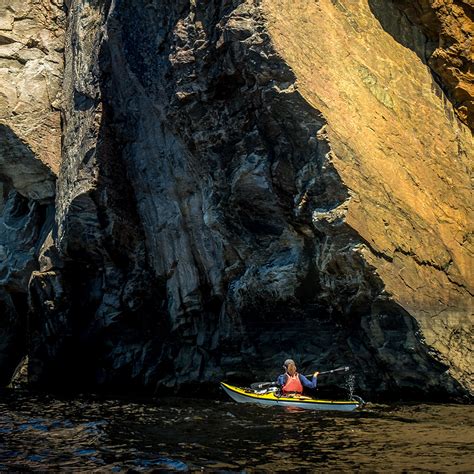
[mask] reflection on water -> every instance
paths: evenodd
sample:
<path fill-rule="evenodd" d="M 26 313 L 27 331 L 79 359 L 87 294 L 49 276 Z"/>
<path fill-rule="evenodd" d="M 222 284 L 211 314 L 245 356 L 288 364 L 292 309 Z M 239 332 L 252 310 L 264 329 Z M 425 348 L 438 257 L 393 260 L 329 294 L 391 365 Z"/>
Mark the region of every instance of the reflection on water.
<path fill-rule="evenodd" d="M 399 406 L 367 405 L 362 412 L 344 413 L 290 411 L 275 407 L 266 408 L 250 405 L 240 405 L 230 401 L 212 401 L 177 399 L 161 399 L 145 403 L 80 397 L 73 400 L 9 392 L 0 397 L 0 470 L 52 470 L 105 470 L 110 472 L 141 471 L 163 472 L 208 470 L 250 472 L 258 471 L 319 470 L 398 470 L 468 471 L 474 469 L 474 408 L 470 406 L 446 405 L 411 405 Z"/>

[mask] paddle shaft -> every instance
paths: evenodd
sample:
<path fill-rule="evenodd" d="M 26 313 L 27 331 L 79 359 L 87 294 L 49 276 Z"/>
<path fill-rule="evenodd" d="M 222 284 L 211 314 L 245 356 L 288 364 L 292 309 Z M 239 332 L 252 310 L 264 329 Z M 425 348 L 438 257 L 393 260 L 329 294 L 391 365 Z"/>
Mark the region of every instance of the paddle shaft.
<path fill-rule="evenodd" d="M 278 385 L 274 382 L 258 382 L 250 385 L 251 389 L 259 389 Z M 350 369 L 347 365 L 346 367 L 341 367 L 327 371 L 320 372 L 317 376 L 322 375 L 334 373 L 339 372 L 345 372 L 349 370 Z M 310 378 L 314 375 L 314 374 L 309 375 L 305 377 Z"/>
<path fill-rule="evenodd" d="M 318 376 L 321 375 L 329 374 L 339 372 L 345 372 L 349 370 L 349 367 L 341 367 L 327 371 L 320 372 L 319 371 Z M 313 374 L 305 376 L 308 378 L 312 377 L 315 374 Z"/>

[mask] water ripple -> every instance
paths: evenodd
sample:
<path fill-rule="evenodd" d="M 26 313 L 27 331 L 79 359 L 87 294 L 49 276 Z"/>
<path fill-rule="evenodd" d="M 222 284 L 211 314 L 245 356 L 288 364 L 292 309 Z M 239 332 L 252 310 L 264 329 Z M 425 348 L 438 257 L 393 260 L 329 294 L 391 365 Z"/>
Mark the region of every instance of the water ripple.
<path fill-rule="evenodd" d="M 291 412 L 274 407 L 266 408 L 236 404 L 232 402 L 174 399 L 165 399 L 143 402 L 79 397 L 71 400 L 23 393 L 17 394 L 7 393 L 0 397 L 0 470 L 86 470 L 116 472 L 180 472 L 204 470 L 235 472 L 310 470 L 379 470 L 470 471 L 474 465 L 473 451 L 474 408 L 470 406 L 448 405 L 401 405 L 397 406 L 369 405 L 364 411 L 355 413 Z"/>

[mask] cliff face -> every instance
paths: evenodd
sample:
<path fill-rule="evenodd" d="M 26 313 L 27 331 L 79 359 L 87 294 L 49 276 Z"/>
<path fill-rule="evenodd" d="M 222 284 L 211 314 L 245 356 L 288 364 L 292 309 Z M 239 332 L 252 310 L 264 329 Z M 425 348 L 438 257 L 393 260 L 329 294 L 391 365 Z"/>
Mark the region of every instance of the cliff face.
<path fill-rule="evenodd" d="M 50 1 L 14 1 L 0 2 L 0 274 L 0 383 L 4 383 L 25 351 L 28 284 L 32 271 L 38 268 L 37 258 L 41 246 L 54 221 L 55 178 L 59 167 L 61 134 L 59 108 L 59 97 L 63 75 L 64 15 L 61 7 Z"/>
<path fill-rule="evenodd" d="M 472 3 L 468 0 L 427 0 L 407 1 L 403 0 L 394 4 L 401 9 L 412 23 L 420 27 L 426 39 L 424 58 L 429 65 L 451 100 L 460 119 L 472 129 L 474 128 L 474 75 L 472 70 L 473 50 L 472 40 L 474 33 L 474 9 Z"/>
<path fill-rule="evenodd" d="M 460 122 L 424 62 L 426 33 L 389 2 L 189 1 L 110 2 L 72 0 L 66 3 L 65 65 L 62 83 L 62 135 L 49 127 L 54 144 L 62 136 L 62 155 L 54 209 L 55 225 L 49 221 L 49 195 L 33 196 L 14 183 L 3 217 L 18 224 L 0 232 L 9 238 L 11 256 L 30 252 L 21 276 L 29 280 L 29 379 L 36 385 L 68 384 L 139 387 L 173 387 L 228 378 L 264 377 L 278 370 L 282 360 L 291 354 L 305 368 L 349 363 L 358 370 L 357 384 L 367 392 L 460 395 L 473 388 L 467 225 L 469 213 L 468 167 L 473 147 L 468 129 Z M 13 119 L 4 127 L 30 149 L 30 160 L 54 180 L 55 168 L 14 125 Z M 398 33 L 410 41 L 411 51 L 397 41 Z M 397 25 L 398 32 L 388 31 L 387 21 Z M 5 301 L 12 289 L 4 284 Z M 11 311 L 9 321 L 21 319 Z"/>
<path fill-rule="evenodd" d="M 429 70 L 420 59 L 425 53 L 426 39 L 422 32 L 411 23 L 389 2 L 312 2 L 263 2 L 270 16 L 270 31 L 277 48 L 298 77 L 302 95 L 324 114 L 329 124 L 329 135 L 334 153 L 333 163 L 351 192 L 345 223 L 356 231 L 364 244 L 361 249 L 364 259 L 372 265 L 384 283 L 386 292 L 418 320 L 427 343 L 452 364 L 451 370 L 464 380 L 472 380 L 471 364 L 472 360 L 472 248 L 469 225 L 472 213 L 469 173 L 473 156 L 471 132 L 456 120 L 451 104 L 447 102 Z M 322 22 L 330 26 L 321 29 Z M 396 40 L 403 37 L 403 45 Z"/>

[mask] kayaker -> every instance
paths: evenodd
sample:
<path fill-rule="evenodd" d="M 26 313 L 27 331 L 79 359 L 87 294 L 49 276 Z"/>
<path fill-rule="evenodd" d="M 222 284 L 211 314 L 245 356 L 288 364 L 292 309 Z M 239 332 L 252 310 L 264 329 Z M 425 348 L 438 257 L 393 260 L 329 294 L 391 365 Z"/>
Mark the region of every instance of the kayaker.
<path fill-rule="evenodd" d="M 303 387 L 310 388 L 315 388 L 317 385 L 317 377 L 319 372 L 314 373 L 311 381 L 303 375 L 298 373 L 295 362 L 291 359 L 288 359 L 284 362 L 283 367 L 285 370 L 285 374 L 280 375 L 277 380 L 277 384 L 281 387 L 282 394 L 294 393 L 301 394 L 303 393 Z"/>

